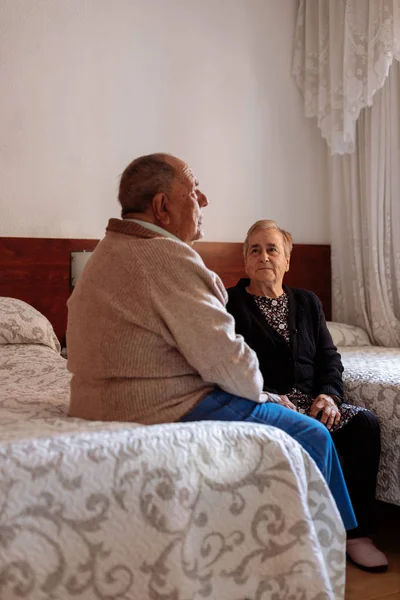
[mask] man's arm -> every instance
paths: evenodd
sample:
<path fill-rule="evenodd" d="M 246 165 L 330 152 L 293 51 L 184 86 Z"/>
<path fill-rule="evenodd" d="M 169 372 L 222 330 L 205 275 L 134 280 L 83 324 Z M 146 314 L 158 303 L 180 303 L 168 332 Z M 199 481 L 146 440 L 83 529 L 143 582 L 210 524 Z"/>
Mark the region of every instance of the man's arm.
<path fill-rule="evenodd" d="M 225 309 L 226 299 L 226 292 L 218 276 L 207 269 L 196 252 L 189 247 L 178 243 L 169 243 L 168 248 L 169 252 L 161 256 L 157 269 L 164 270 L 164 275 L 158 278 L 154 272 L 150 284 L 153 302 L 176 346 L 189 363 L 201 376 L 205 381 L 216 384 L 229 393 L 259 402 L 263 386 L 263 380 L 259 368 L 257 356 L 245 342 L 242 336 L 236 335 L 234 319 Z"/>

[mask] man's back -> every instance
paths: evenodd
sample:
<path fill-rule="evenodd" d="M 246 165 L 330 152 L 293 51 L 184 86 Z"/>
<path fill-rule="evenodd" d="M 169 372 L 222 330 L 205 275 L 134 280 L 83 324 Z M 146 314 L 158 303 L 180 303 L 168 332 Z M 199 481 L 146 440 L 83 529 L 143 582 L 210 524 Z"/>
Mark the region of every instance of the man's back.
<path fill-rule="evenodd" d="M 99 244 L 89 262 L 68 304 L 69 312 L 67 338 L 69 359 L 68 368 L 72 372 L 70 416 L 96 420 L 136 421 L 143 423 L 159 423 L 179 420 L 218 385 L 256 399 L 260 390 L 258 364 L 251 350 L 240 340 L 232 341 L 233 322 L 225 310 L 226 293 L 219 278 L 205 267 L 197 253 L 187 244 L 159 235 L 133 222 L 111 219 L 106 236 Z"/>

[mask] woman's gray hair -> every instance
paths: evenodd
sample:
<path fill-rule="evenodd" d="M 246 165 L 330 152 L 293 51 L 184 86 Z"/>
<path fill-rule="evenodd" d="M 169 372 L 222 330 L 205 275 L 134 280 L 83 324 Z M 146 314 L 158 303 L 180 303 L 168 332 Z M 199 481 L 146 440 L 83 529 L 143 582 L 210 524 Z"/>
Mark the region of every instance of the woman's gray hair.
<path fill-rule="evenodd" d="M 280 228 L 276 222 L 272 220 L 259 220 L 252 225 L 249 229 L 247 233 L 243 248 L 244 256 L 246 257 L 249 245 L 249 240 L 252 234 L 256 231 L 260 229 L 274 229 L 280 232 L 283 239 L 283 243 L 286 257 L 290 256 L 293 246 L 293 242 L 292 235 L 288 232 Z"/>

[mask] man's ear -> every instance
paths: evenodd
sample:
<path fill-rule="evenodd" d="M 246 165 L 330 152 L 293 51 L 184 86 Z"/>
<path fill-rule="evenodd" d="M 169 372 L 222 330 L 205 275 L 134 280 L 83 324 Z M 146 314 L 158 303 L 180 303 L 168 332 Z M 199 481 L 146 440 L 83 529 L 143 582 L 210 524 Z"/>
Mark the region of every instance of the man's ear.
<path fill-rule="evenodd" d="M 156 194 L 153 198 L 152 202 L 153 212 L 156 219 L 161 225 L 168 225 L 170 222 L 170 217 L 168 207 L 168 197 L 163 193 L 161 192 Z"/>

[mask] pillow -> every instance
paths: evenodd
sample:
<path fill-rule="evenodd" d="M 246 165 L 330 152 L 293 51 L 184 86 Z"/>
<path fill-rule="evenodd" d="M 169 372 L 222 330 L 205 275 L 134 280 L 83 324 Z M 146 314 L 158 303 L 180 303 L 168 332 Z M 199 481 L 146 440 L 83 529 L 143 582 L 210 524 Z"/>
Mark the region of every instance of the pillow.
<path fill-rule="evenodd" d="M 59 353 L 61 349 L 60 344 L 56 336 L 51 324 L 45 316 L 28 304 L 18 299 L 5 297 L 0 297 L 0 344 L 42 344 L 51 348 Z"/>
<path fill-rule="evenodd" d="M 359 327 L 335 322 L 327 322 L 328 329 L 331 334 L 333 341 L 336 346 L 367 346 L 371 345 L 367 332 L 363 329 Z"/>

